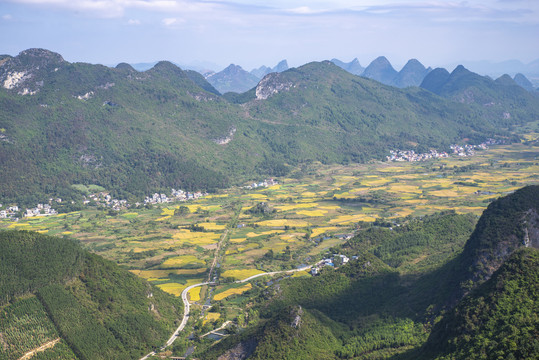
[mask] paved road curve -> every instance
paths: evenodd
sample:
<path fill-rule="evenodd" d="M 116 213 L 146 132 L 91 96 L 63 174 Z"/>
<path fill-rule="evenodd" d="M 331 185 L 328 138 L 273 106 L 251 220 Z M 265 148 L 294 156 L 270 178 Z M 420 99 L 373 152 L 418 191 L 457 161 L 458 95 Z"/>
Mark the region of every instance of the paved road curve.
<path fill-rule="evenodd" d="M 217 284 L 212 282 L 204 282 L 192 285 L 184 289 L 181 294 L 181 297 L 184 304 L 184 313 L 182 321 L 178 328 L 174 332 L 166 343 L 160 350 L 163 350 L 173 344 L 173 343 L 180 333 L 185 327 L 189 318 L 190 309 L 190 305 L 187 296 L 189 291 L 194 288 L 201 286 L 208 285 L 212 285 Z M 262 273 L 251 276 L 245 279 L 235 281 L 235 283 L 242 283 L 247 282 L 253 279 L 264 276 L 271 276 L 284 273 L 291 273 L 295 272 L 304 271 L 311 268 L 311 265 L 295 269 Z M 156 352 L 152 352 L 139 359 L 142 360 L 146 360 L 151 356 L 156 355 Z"/>

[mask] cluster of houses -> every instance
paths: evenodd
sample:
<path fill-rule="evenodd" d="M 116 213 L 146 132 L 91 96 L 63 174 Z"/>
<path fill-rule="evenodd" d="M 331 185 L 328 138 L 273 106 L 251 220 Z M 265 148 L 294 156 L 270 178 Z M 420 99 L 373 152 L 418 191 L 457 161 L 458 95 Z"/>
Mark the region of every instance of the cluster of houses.
<path fill-rule="evenodd" d="M 56 215 L 57 211 L 52 207 L 53 202 L 59 203 L 63 202 L 61 198 L 50 198 L 48 204 L 38 204 L 33 208 L 27 208 L 23 214 L 22 212 L 22 216 L 26 217 L 45 216 Z M 0 211 L 0 218 L 18 220 L 21 210 L 17 205 L 12 205 Z M 2 204 L 0 204 L 0 208 L 2 208 Z"/>
<path fill-rule="evenodd" d="M 454 155 L 465 157 L 466 156 L 472 156 L 476 153 L 475 152 L 476 149 L 487 150 L 488 146 L 484 143 L 477 145 L 466 145 L 462 146 L 455 144 L 450 145 L 450 147 Z"/>
<path fill-rule="evenodd" d="M 257 183 L 255 182 L 249 185 L 245 186 L 246 189 L 255 189 L 261 187 L 266 187 L 276 185 L 278 184 L 278 182 L 272 178 L 268 179 L 266 179 L 263 181 Z"/>
<path fill-rule="evenodd" d="M 388 161 L 409 161 L 407 162 L 424 161 L 429 160 L 435 158 L 447 158 L 449 155 L 445 152 L 439 152 L 436 150 L 432 149 L 425 153 L 416 153 L 412 150 L 390 150 L 390 156 L 386 157 Z"/>
<path fill-rule="evenodd" d="M 84 199 L 83 204 L 86 205 L 93 201 L 96 205 L 109 208 L 113 210 L 118 211 L 129 207 L 127 200 L 121 200 L 112 198 L 110 194 L 106 192 L 100 192 L 93 194 L 89 195 L 89 197 Z"/>
<path fill-rule="evenodd" d="M 433 148 L 426 153 L 416 153 L 412 150 L 400 150 L 390 150 L 390 155 L 386 157 L 388 161 L 406 161 L 410 162 L 419 161 L 424 161 L 436 158 L 446 158 L 450 155 L 446 152 L 439 152 Z M 503 141 L 491 139 L 490 138 L 478 145 L 463 145 L 463 146 L 456 144 L 449 145 L 453 155 L 460 156 L 471 156 L 475 154 L 475 150 L 487 150 L 489 145 L 503 144 Z"/>
<path fill-rule="evenodd" d="M 144 201 L 144 204 L 155 204 L 166 203 L 174 201 L 180 201 L 195 200 L 204 196 L 207 196 L 207 193 L 197 192 L 186 192 L 180 189 L 178 190 L 172 188 L 171 195 L 169 198 L 166 194 L 155 193 L 151 196 L 147 196 Z"/>
<path fill-rule="evenodd" d="M 7 209 L 0 210 L 0 218 L 15 218 L 17 215 L 19 211 L 19 210 L 18 206 L 14 205 L 16 206 L 12 206 L 5 208 Z M 1 203 L 0 205 L 0 209 L 2 207 Z"/>
<path fill-rule="evenodd" d="M 333 254 L 333 256 L 331 257 L 325 258 L 320 261 L 315 265 L 312 267 L 310 273 L 314 276 L 318 275 L 320 271 L 320 269 L 326 266 L 334 267 L 342 265 L 344 265 L 350 261 L 350 257 L 349 259 L 346 255 L 338 254 Z M 352 260 L 356 260 L 358 257 L 353 255 Z"/>
<path fill-rule="evenodd" d="M 26 211 L 24 215 L 25 217 L 44 216 L 56 215 L 57 211 L 56 210 L 52 208 L 50 204 L 36 204 L 38 205 L 34 208 L 30 209 L 26 209 Z"/>

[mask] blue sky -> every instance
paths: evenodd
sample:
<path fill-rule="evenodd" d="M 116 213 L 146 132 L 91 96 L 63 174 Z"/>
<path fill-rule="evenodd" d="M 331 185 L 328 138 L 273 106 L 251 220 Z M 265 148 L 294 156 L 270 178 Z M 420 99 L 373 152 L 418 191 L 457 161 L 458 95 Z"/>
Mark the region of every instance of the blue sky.
<path fill-rule="evenodd" d="M 182 64 L 204 61 L 215 64 L 217 71 L 231 63 L 238 64 L 248 70 L 263 65 L 274 66 L 280 59 L 287 59 L 292 67 L 308 62 L 334 58 L 349 61 L 356 57 L 364 67 L 378 55 L 385 55 L 398 70 L 409 58 L 416 58 L 426 65 L 435 67 L 466 60 L 489 60 L 495 62 L 514 59 L 527 63 L 539 58 L 539 0 L 487 0 L 453 1 L 431 0 L 418 1 L 402 0 L 318 0 L 308 1 L 212 0 L 0 0 L 0 53 L 14 55 L 28 48 L 39 47 L 58 52 L 67 60 L 107 64 L 146 62 L 169 60 Z"/>

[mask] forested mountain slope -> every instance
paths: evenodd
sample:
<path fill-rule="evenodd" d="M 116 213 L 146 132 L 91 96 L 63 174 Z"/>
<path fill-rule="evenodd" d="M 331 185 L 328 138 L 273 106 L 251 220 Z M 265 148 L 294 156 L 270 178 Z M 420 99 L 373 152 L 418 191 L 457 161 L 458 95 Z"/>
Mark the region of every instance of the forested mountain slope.
<path fill-rule="evenodd" d="M 50 359 L 131 359 L 140 357 L 151 349 L 160 347 L 167 339 L 181 315 L 182 304 L 179 299 L 167 294 L 111 262 L 81 249 L 79 245 L 69 240 L 23 231 L 0 231 L 0 331 L 1 336 L 0 359 L 18 359 L 26 352 L 55 339 L 60 339 L 61 343 L 50 350 Z"/>
<path fill-rule="evenodd" d="M 222 96 L 200 76 L 191 72 L 185 72 L 170 62 L 161 62 L 145 72 L 138 72 L 125 63 L 115 67 L 65 62 L 60 55 L 41 49 L 29 49 L 14 57 L 5 57 L 0 64 L 0 183 L 0 196 L 4 202 L 15 201 L 21 204 L 35 204 L 54 195 L 70 200 L 78 194 L 70 185 L 79 183 L 101 185 L 120 198 L 140 198 L 156 191 L 169 191 L 170 187 L 192 190 L 210 190 L 227 186 L 231 183 L 266 176 L 281 176 L 287 172 L 288 166 L 307 161 L 321 161 L 325 163 L 343 163 L 383 159 L 391 148 L 412 148 L 418 151 L 447 146 L 464 138 L 477 143 L 488 137 L 510 136 L 500 127 L 536 119 L 535 104 L 529 99 L 516 110 L 509 110 L 511 117 L 493 116 L 474 105 L 456 103 L 418 88 L 401 90 L 350 74 L 329 62 L 312 63 L 280 73 L 269 74 L 253 89 L 243 94 Z"/>

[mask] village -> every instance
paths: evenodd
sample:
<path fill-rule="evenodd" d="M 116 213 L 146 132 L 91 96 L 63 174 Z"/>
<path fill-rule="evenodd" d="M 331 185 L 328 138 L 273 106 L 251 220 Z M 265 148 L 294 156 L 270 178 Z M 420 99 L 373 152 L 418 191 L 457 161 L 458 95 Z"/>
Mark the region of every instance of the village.
<path fill-rule="evenodd" d="M 251 184 L 244 187 L 246 189 L 255 189 L 261 187 L 266 187 L 276 185 L 278 184 L 278 182 L 272 178 L 268 179 L 266 179 L 263 181 L 257 183 L 255 182 Z"/>
<path fill-rule="evenodd" d="M 413 150 L 400 150 L 390 150 L 390 155 L 386 157 L 388 161 L 395 161 L 399 162 L 406 161 L 410 162 L 425 161 L 432 159 L 449 157 L 448 152 L 438 152 L 435 148 L 426 153 L 417 153 Z M 456 144 L 451 144 L 450 147 L 452 155 L 463 157 L 475 155 L 475 150 L 488 150 L 488 145 L 493 145 L 503 143 L 493 139 L 488 139 L 488 140 L 478 145 L 472 145 L 468 144 L 463 146 Z"/>

